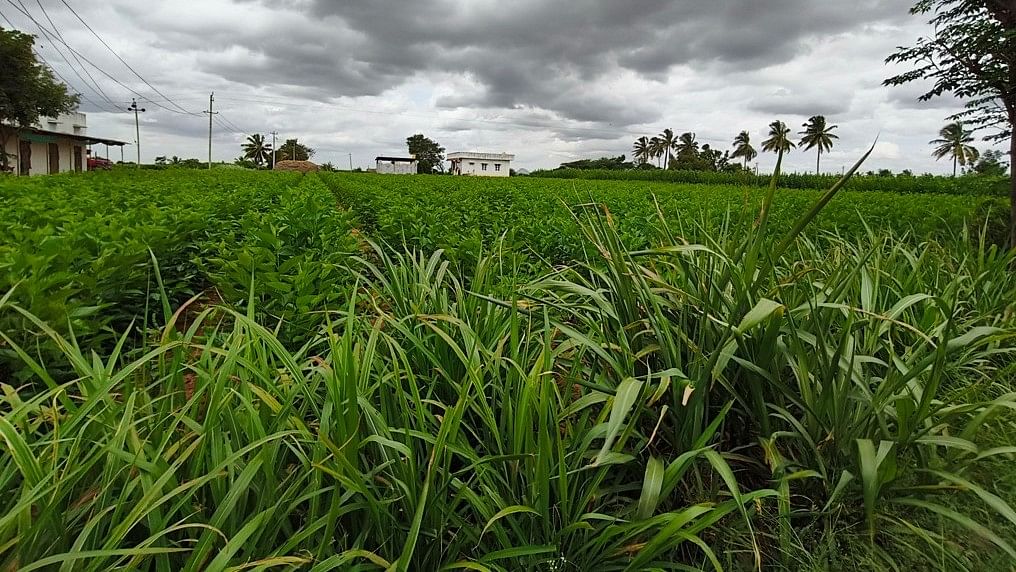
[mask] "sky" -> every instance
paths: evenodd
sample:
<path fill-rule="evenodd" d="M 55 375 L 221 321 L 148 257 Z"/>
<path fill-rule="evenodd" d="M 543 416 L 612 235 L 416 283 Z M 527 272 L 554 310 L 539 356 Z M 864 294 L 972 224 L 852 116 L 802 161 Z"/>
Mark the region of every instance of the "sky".
<path fill-rule="evenodd" d="M 746 129 L 758 149 L 772 120 L 784 120 L 796 133 L 811 115 L 824 114 L 840 138 L 823 158 L 823 172 L 837 172 L 853 163 L 877 139 L 874 152 L 862 169 L 948 173 L 952 163 L 932 159 L 928 142 L 963 103 L 948 97 L 918 103 L 916 99 L 928 86 L 882 87 L 882 80 L 905 69 L 883 63 L 886 56 L 932 31 L 920 18 L 909 14 L 910 0 L 629 0 L 516 1 L 466 0 L 287 0 L 101 0 L 0 0 L 0 24 L 38 35 L 37 51 L 82 98 L 91 135 L 134 142 L 134 115 L 125 110 L 133 97 L 139 99 L 142 160 L 150 163 L 157 155 L 207 158 L 209 94 L 214 91 L 213 160 L 232 160 L 241 154 L 240 145 L 249 133 L 278 132 L 278 140 L 295 137 L 318 151 L 313 160 L 343 168 L 372 166 L 374 156 L 406 153 L 405 137 L 421 132 L 452 151 L 514 152 L 514 168 L 549 168 L 578 159 L 631 154 L 632 140 L 670 128 L 677 133 L 694 132 L 700 142 L 727 151 L 737 133 Z M 792 152 L 785 161 L 789 171 L 814 171 L 814 150 Z M 776 156 L 759 154 L 758 169 L 771 171 Z"/>

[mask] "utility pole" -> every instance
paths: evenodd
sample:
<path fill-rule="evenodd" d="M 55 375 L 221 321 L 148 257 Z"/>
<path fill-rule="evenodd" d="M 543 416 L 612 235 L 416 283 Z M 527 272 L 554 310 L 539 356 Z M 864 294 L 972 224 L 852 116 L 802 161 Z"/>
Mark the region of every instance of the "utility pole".
<path fill-rule="evenodd" d="M 142 113 L 146 111 L 145 108 L 139 108 L 137 105 L 136 99 L 132 99 L 132 105 L 126 109 L 129 111 L 133 111 L 135 116 L 136 130 L 137 160 L 136 168 L 140 169 L 141 163 L 140 141 L 139 126 L 139 112 Z M 121 151 L 122 153 L 122 146 Z"/>
<path fill-rule="evenodd" d="M 213 111 L 214 97 L 214 92 L 211 92 L 209 100 L 209 109 L 203 112 L 209 114 L 209 127 L 208 150 L 208 169 L 210 170 L 212 167 L 212 123 L 214 115 L 219 113 Z"/>
<path fill-rule="evenodd" d="M 353 170 L 352 157 L 350 152 L 349 155 L 349 161 L 350 171 L 352 172 Z"/>
<path fill-rule="evenodd" d="M 272 141 L 272 168 L 274 169 L 275 164 L 277 160 L 276 137 L 278 133 L 277 131 L 272 131 L 271 134 L 273 138 Z"/>

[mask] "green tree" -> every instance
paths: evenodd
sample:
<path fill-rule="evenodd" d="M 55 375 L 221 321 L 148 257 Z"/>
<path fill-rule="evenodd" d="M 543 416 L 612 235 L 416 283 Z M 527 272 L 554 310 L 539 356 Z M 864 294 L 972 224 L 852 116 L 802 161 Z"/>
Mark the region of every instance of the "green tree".
<path fill-rule="evenodd" d="M 640 136 L 635 142 L 633 146 L 633 158 L 638 165 L 645 165 L 652 156 L 651 143 L 650 139 L 645 136 Z"/>
<path fill-rule="evenodd" d="M 979 160 L 973 166 L 970 170 L 971 173 L 983 176 L 994 176 L 1001 177 L 1006 175 L 1008 165 L 1004 161 L 1004 157 L 1002 152 L 997 150 L 988 150 L 982 154 Z"/>
<path fill-rule="evenodd" d="M 298 139 L 288 139 L 280 146 L 276 152 L 278 161 L 285 160 L 308 161 L 315 154 L 315 150 L 298 142 Z"/>
<path fill-rule="evenodd" d="M 241 145 L 244 154 L 242 157 L 250 161 L 258 168 L 269 163 L 271 159 L 271 154 L 272 150 L 271 146 L 262 134 L 251 134 L 247 139 L 245 143 Z"/>
<path fill-rule="evenodd" d="M 672 151 L 676 148 L 677 140 L 672 129 L 666 128 L 657 136 L 651 139 L 654 155 L 658 157 L 663 157 L 663 168 L 667 169 L 669 165 Z"/>
<path fill-rule="evenodd" d="M 748 131 L 741 131 L 733 142 L 734 152 L 731 154 L 731 158 L 738 159 L 743 159 L 745 169 L 747 170 L 749 162 L 755 159 L 758 154 L 754 147 L 750 144 L 750 136 Z"/>
<path fill-rule="evenodd" d="M 786 153 L 796 145 L 789 139 L 790 128 L 784 122 L 777 120 L 770 124 L 769 138 L 762 142 L 762 151 L 777 153 L 781 151 Z"/>
<path fill-rule="evenodd" d="M 802 125 L 805 129 L 799 133 L 802 137 L 800 144 L 806 151 L 817 147 L 816 174 L 820 174 L 820 162 L 822 153 L 830 151 L 833 145 L 833 140 L 839 137 L 831 132 L 839 126 L 835 125 L 827 125 L 826 118 L 822 115 L 815 115 L 810 118 L 807 123 Z"/>
<path fill-rule="evenodd" d="M 963 166 L 972 165 L 977 159 L 979 154 L 977 149 L 968 144 L 974 141 L 971 131 L 966 130 L 961 122 L 953 122 L 942 128 L 939 133 L 940 137 L 928 143 L 935 146 L 932 154 L 937 160 L 950 156 L 953 160 L 953 176 L 957 176 L 957 166 Z"/>
<path fill-rule="evenodd" d="M 884 85 L 899 85 L 920 80 L 929 80 L 933 85 L 918 99 L 927 100 L 949 93 L 966 100 L 965 111 L 948 119 L 968 122 L 974 130 L 987 129 L 993 132 L 986 139 L 1009 140 L 1010 156 L 1016 156 L 1016 138 L 1011 137 L 1016 118 L 1016 32 L 1016 4 L 1011 0 L 918 0 L 911 9 L 912 14 L 927 17 L 934 30 L 930 37 L 918 39 L 914 46 L 902 47 L 885 60 L 890 63 L 908 63 L 914 65 L 913 69 L 885 80 Z M 1016 248 L 1016 171 L 1010 170 L 1010 246 Z"/>
<path fill-rule="evenodd" d="M 0 172 L 9 171 L 7 147 L 9 139 L 19 128 L 32 125 L 42 116 L 57 116 L 75 109 L 79 101 L 79 96 L 69 92 L 67 86 L 57 81 L 51 70 L 36 59 L 33 49 L 35 40 L 34 36 L 16 31 L 0 28 L 0 113 Z"/>
<path fill-rule="evenodd" d="M 687 158 L 696 158 L 699 154 L 699 144 L 696 139 L 696 134 L 692 132 L 687 132 L 682 134 L 681 134 L 675 146 L 675 149 L 679 158 L 683 156 Z"/>
<path fill-rule="evenodd" d="M 436 142 L 426 137 L 422 134 L 414 134 L 406 139 L 409 154 L 414 155 L 417 160 L 418 166 L 418 173 L 423 174 L 430 174 L 435 172 L 444 172 L 444 156 L 445 148 L 441 146 Z"/>

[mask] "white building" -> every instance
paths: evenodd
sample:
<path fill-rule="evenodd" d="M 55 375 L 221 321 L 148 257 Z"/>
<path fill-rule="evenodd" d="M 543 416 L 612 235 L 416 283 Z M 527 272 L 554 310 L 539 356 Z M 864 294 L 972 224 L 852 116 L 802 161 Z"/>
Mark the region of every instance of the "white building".
<path fill-rule="evenodd" d="M 79 172 L 87 170 L 87 145 L 99 143 L 116 146 L 123 146 L 125 142 L 87 136 L 86 114 L 74 112 L 54 118 L 41 118 L 33 127 L 19 128 L 8 126 L 0 126 L 6 133 L 6 148 L 2 150 L 8 155 L 8 163 L 14 174 L 25 176 L 73 171 Z"/>
<path fill-rule="evenodd" d="M 514 158 L 514 154 L 502 153 L 456 152 L 447 154 L 447 158 L 451 163 L 450 172 L 455 175 L 465 175 L 499 177 L 508 177 L 510 173 L 510 163 Z"/>
<path fill-rule="evenodd" d="M 375 158 L 376 164 L 376 172 L 380 174 L 416 174 L 418 171 L 418 162 L 414 156 L 404 157 L 379 156 Z"/>

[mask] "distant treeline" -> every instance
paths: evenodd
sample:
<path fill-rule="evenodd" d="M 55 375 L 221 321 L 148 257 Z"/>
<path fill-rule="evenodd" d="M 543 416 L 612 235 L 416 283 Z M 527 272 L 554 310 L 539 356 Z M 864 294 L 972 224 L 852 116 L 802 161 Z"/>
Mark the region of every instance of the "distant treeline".
<path fill-rule="evenodd" d="M 854 175 L 848 182 L 846 188 L 855 191 L 875 191 L 901 193 L 933 193 L 957 195 L 998 196 L 1007 196 L 1009 181 L 1007 177 L 978 176 L 946 177 L 927 174 L 918 176 L 906 174 L 890 175 L 882 174 Z M 647 181 L 684 183 L 693 184 L 766 186 L 770 184 L 771 175 L 763 174 L 756 175 L 746 171 L 732 173 L 709 171 L 644 170 L 640 169 L 619 170 L 611 169 L 575 169 L 559 168 L 552 170 L 540 170 L 532 172 L 527 176 L 549 178 Z M 780 175 L 779 187 L 797 189 L 822 189 L 830 187 L 839 179 L 838 175 L 794 174 Z"/>

